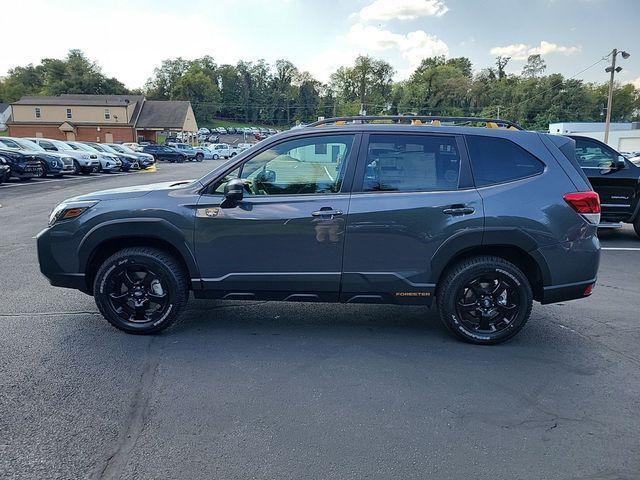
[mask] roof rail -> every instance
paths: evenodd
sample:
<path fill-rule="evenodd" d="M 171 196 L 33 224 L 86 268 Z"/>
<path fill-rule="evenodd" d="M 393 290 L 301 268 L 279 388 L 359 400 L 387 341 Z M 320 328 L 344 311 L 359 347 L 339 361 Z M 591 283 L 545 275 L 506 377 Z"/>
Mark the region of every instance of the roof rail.
<path fill-rule="evenodd" d="M 519 130 L 524 130 L 519 124 L 507 120 L 501 119 L 477 117 L 459 117 L 437 116 L 409 115 L 386 115 L 369 116 L 354 116 L 336 117 L 324 119 L 308 124 L 307 127 L 316 127 L 330 124 L 343 125 L 348 122 L 355 123 L 365 123 L 380 120 L 390 120 L 396 123 L 409 122 L 413 125 L 420 125 L 422 121 L 432 122 L 433 125 L 439 125 L 442 123 L 456 123 L 460 124 L 477 123 L 484 123 L 490 128 L 501 127 Z"/>

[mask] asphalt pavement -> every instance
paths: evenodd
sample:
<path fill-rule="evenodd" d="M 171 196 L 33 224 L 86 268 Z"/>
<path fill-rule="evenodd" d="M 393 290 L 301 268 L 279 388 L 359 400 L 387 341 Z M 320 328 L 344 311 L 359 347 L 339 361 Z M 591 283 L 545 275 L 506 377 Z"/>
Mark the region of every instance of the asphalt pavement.
<path fill-rule="evenodd" d="M 51 287 L 38 270 L 34 236 L 46 225 L 49 212 L 60 200 L 91 191 L 128 185 L 195 178 L 214 167 L 215 162 L 159 165 L 157 173 L 134 173 L 9 183 L 0 187 L 0 478 L 176 479 L 181 478 L 242 479 L 640 479 L 640 241 L 630 228 L 601 234 L 603 249 L 598 285 L 589 299 L 546 306 L 535 305 L 529 325 L 511 341 L 493 348 L 462 344 L 447 334 L 434 309 L 411 307 L 191 300 L 183 321 L 167 333 L 151 337 L 131 336 L 113 329 L 98 313 L 92 298 L 76 291 Z"/>

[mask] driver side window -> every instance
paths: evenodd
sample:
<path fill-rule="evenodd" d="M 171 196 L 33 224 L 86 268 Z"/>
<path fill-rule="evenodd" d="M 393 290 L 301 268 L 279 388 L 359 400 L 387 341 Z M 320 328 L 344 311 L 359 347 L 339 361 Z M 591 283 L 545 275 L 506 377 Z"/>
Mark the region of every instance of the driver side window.
<path fill-rule="evenodd" d="M 611 168 L 616 157 L 614 153 L 597 142 L 584 139 L 576 139 L 576 157 L 581 168 L 602 169 Z"/>
<path fill-rule="evenodd" d="M 345 173 L 346 165 L 353 143 L 353 135 L 333 135 L 331 136 L 316 136 L 286 141 L 256 155 L 241 166 L 227 175 L 215 187 L 215 193 L 222 193 L 227 182 L 235 177 L 245 180 L 247 196 L 317 194 L 334 194 L 340 192 Z"/>

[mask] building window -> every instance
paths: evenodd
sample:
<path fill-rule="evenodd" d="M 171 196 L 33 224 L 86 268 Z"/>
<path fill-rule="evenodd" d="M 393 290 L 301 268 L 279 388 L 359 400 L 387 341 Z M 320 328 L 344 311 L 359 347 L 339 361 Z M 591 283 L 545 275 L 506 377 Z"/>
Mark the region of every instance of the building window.
<path fill-rule="evenodd" d="M 72 110 L 71 108 L 67 108 L 66 111 L 66 117 L 67 119 L 71 119 L 72 117 Z"/>
<path fill-rule="evenodd" d="M 110 113 L 110 109 L 106 108 L 105 107 L 104 114 L 104 118 L 105 120 L 109 120 L 111 117 Z"/>
<path fill-rule="evenodd" d="M 40 107 L 35 107 L 35 117 L 37 118 L 41 118 L 41 111 Z"/>

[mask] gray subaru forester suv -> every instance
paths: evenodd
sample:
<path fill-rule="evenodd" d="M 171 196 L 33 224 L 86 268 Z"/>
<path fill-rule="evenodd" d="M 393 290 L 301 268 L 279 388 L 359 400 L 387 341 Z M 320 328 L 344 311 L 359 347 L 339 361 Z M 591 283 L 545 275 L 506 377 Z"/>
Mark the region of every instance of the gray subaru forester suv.
<path fill-rule="evenodd" d="M 587 297 L 595 284 L 600 254 L 596 233 L 600 212 L 599 199 L 575 160 L 573 139 L 518 130 L 504 120 L 421 117 L 350 117 L 328 120 L 273 136 L 225 163 L 198 180 L 108 190 L 68 199 L 53 209 L 49 226 L 37 236 L 40 269 L 54 286 L 75 288 L 94 296 L 99 310 L 113 326 L 130 333 L 151 334 L 167 328 L 179 317 L 191 291 L 198 298 L 431 305 L 434 296 L 444 325 L 457 337 L 476 344 L 495 344 L 515 336 L 529 318 L 533 300 L 549 303 Z M 477 128 L 478 122 L 495 128 Z"/>

